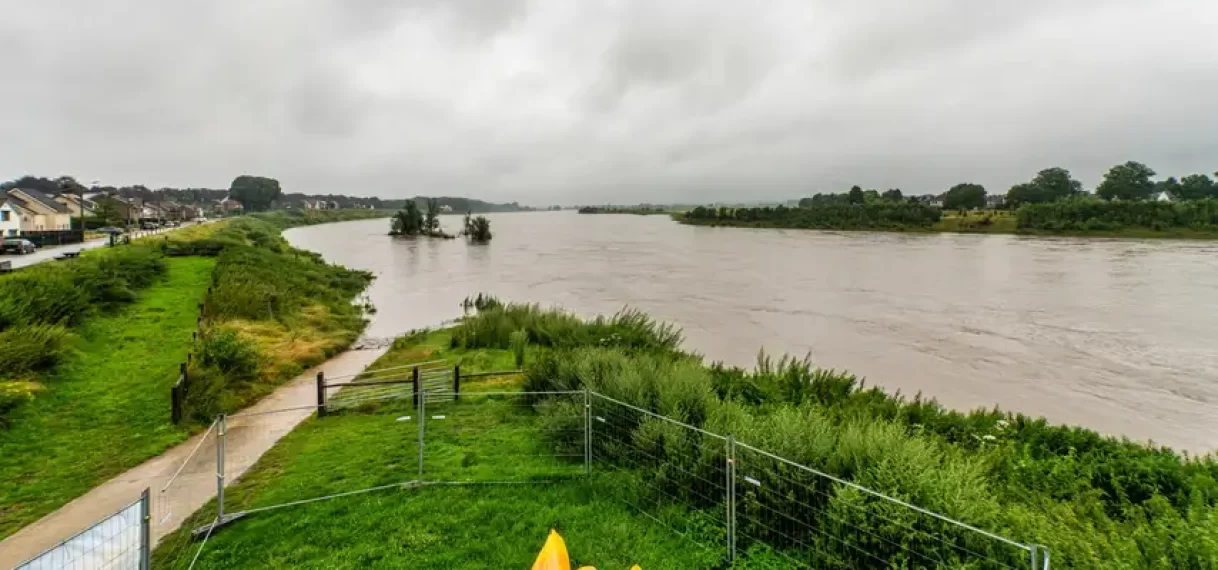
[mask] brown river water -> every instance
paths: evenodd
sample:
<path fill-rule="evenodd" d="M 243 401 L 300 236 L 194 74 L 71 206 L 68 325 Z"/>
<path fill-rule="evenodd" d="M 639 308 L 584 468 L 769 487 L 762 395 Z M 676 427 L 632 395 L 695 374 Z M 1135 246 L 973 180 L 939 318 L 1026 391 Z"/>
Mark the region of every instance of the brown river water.
<path fill-rule="evenodd" d="M 583 315 L 614 312 L 628 305 L 683 328 L 686 348 L 734 365 L 751 366 L 761 348 L 773 354 L 809 354 L 819 366 L 847 370 L 889 390 L 911 395 L 919 391 L 957 409 L 994 406 L 1192 451 L 1218 450 L 1218 242 L 1129 240 L 937 234 L 922 235 L 694 227 L 680 225 L 663 216 L 581 215 L 571 212 L 492 214 L 493 242 L 474 246 L 463 241 L 387 237 L 388 220 L 367 220 L 291 229 L 284 234 L 295 246 L 319 252 L 333 262 L 374 272 L 378 276 L 368 293 L 377 310 L 367 334 L 384 338 L 461 316 L 460 300 L 483 291 L 507 300 L 562 306 Z M 455 234 L 460 216 L 444 216 L 443 227 Z"/>

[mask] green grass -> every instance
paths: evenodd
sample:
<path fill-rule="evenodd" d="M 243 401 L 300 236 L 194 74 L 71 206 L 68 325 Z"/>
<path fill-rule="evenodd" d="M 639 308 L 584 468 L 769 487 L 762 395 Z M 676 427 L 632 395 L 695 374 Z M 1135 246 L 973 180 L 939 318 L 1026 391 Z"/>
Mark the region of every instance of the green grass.
<path fill-rule="evenodd" d="M 47 389 L 13 413 L 9 429 L 0 429 L 0 538 L 6 537 L 99 484 L 184 440 L 186 432 L 171 425 L 169 414 L 169 390 L 191 346 L 191 333 L 196 329 L 197 305 L 207 290 L 215 260 L 206 258 L 180 258 L 169 260 L 168 278 L 139 293 L 136 302 L 111 314 L 89 319 L 76 329 L 79 339 L 76 349 L 46 380 Z"/>
<path fill-rule="evenodd" d="M 467 381 L 460 402 L 429 402 L 423 481 L 514 481 L 526 484 L 501 485 L 399 487 L 254 514 L 218 532 L 209 540 L 196 568 L 429 568 L 468 569 L 529 567 L 551 527 L 563 533 L 574 560 L 602 568 L 627 568 L 637 562 L 648 570 L 715 567 L 723 551 L 700 547 L 639 515 L 606 490 L 613 488 L 608 473 L 584 478 L 582 453 L 557 452 L 545 435 L 554 431 L 554 418 L 538 414 L 522 397 L 492 394 L 519 390 L 518 379 L 490 378 Z M 305 422 L 286 436 L 226 493 L 226 512 L 253 508 L 419 479 L 417 413 L 409 398 L 351 407 Z M 444 357 L 478 372 L 513 367 L 511 351 L 450 349 L 451 330 L 418 334 L 397 346 L 370 368 L 383 368 Z M 154 555 L 154 567 L 184 567 L 197 548 L 183 530 L 165 540 Z M 214 503 L 194 515 L 184 528 L 199 527 L 216 516 Z"/>

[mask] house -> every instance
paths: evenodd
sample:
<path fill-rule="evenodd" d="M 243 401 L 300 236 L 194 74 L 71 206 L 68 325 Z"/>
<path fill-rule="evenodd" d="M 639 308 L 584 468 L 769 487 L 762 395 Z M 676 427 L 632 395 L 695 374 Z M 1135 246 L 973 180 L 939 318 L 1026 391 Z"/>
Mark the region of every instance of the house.
<path fill-rule="evenodd" d="M 986 207 L 989 209 L 1002 209 L 1005 205 L 1005 195 L 999 194 L 991 194 L 986 196 Z"/>
<path fill-rule="evenodd" d="M 441 205 L 439 209 L 440 213 L 451 213 L 453 212 L 453 208 L 449 205 L 445 204 L 447 205 Z"/>
<path fill-rule="evenodd" d="M 158 204 L 145 202 L 142 207 L 139 215 L 140 219 L 158 220 L 166 219 L 166 213 L 163 207 Z"/>
<path fill-rule="evenodd" d="M 96 203 L 87 198 L 81 201 L 81 197 L 75 194 L 66 193 L 55 196 L 55 200 L 67 207 L 73 217 L 78 217 L 82 216 L 80 204 L 83 204 L 84 216 L 90 217 L 95 215 Z"/>
<path fill-rule="evenodd" d="M 238 201 L 231 199 L 231 197 L 227 197 L 219 202 L 219 209 L 225 214 L 230 214 L 239 212 L 243 210 L 242 204 Z"/>
<path fill-rule="evenodd" d="M 1175 200 L 1165 191 L 1161 191 L 1155 196 L 1155 200 L 1161 202 L 1171 202 Z"/>
<path fill-rule="evenodd" d="M 124 199 L 114 196 L 103 195 L 94 197 L 93 201 L 96 206 L 94 213 L 123 220 L 128 224 L 132 224 L 141 217 L 142 209 L 142 202 L 137 199 Z"/>
<path fill-rule="evenodd" d="M 7 201 L 16 210 L 20 212 L 21 233 L 41 231 L 71 230 L 71 212 L 67 207 L 50 196 L 37 190 L 25 188 L 15 188 L 7 191 Z"/>
<path fill-rule="evenodd" d="M 0 237 L 15 237 L 20 235 L 21 231 L 21 213 L 17 210 L 2 196 L 0 196 Z"/>

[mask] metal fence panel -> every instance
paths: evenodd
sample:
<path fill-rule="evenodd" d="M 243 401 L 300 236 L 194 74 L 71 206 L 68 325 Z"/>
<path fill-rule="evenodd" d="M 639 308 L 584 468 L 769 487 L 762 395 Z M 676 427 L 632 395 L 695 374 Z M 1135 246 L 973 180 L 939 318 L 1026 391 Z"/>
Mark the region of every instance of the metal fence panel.
<path fill-rule="evenodd" d="M 794 567 L 823 569 L 872 568 L 934 569 L 938 568 L 1013 569 L 1029 568 L 1032 548 L 848 482 L 744 444 L 735 445 L 737 518 L 735 527 L 739 548 L 743 556 L 751 549 L 759 549 L 782 558 Z"/>
<path fill-rule="evenodd" d="M 149 495 L 146 490 L 141 498 L 88 528 L 28 561 L 17 566 L 15 570 L 59 570 L 63 569 L 96 570 L 146 570 L 149 551 L 148 519 Z"/>
<path fill-rule="evenodd" d="M 613 493 L 635 510 L 689 540 L 692 544 L 706 549 L 726 551 L 730 537 L 728 439 L 595 393 L 590 393 L 590 410 L 591 470 L 598 485 Z"/>

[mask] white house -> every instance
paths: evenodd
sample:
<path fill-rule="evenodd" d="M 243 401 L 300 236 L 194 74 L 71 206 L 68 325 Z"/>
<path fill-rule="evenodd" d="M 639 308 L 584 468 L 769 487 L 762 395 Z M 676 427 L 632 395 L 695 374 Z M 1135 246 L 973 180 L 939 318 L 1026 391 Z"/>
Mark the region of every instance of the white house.
<path fill-rule="evenodd" d="M 8 191 L 7 196 L 7 201 L 20 216 L 22 232 L 42 231 L 58 231 L 71 229 L 71 213 L 67 207 L 46 194 L 32 189 L 16 188 Z"/>
<path fill-rule="evenodd" d="M 0 237 L 15 237 L 20 235 L 21 231 L 21 215 L 8 201 L 3 199 L 3 195 L 0 195 Z"/>

